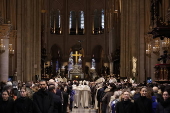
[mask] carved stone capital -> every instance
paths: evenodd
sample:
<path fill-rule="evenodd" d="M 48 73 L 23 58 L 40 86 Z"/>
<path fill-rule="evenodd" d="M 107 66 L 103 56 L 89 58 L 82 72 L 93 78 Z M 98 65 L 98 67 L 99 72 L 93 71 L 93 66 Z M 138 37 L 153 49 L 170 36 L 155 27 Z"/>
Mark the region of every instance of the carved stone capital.
<path fill-rule="evenodd" d="M 10 34 L 11 28 L 12 27 L 11 24 L 2 24 L 4 25 L 0 25 L 0 38 L 8 38 L 9 34 Z"/>
<path fill-rule="evenodd" d="M 15 39 L 17 36 L 17 30 L 12 30 L 9 35 L 10 40 L 11 39 Z"/>

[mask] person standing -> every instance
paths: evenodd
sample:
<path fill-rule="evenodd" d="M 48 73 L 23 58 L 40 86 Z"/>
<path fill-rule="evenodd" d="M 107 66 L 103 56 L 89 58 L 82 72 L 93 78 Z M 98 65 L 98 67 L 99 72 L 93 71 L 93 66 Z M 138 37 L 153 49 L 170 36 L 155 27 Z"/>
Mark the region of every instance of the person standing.
<path fill-rule="evenodd" d="M 11 97 L 10 99 L 9 92 L 7 90 L 3 90 L 2 93 L 2 98 L 0 98 L 0 113 L 13 113 L 14 101 Z"/>
<path fill-rule="evenodd" d="M 107 92 L 106 90 L 106 93 L 102 99 L 102 108 L 101 106 L 102 110 L 102 113 L 109 113 L 107 112 L 111 111 L 108 105 L 109 105 L 110 99 L 112 95 L 113 95 L 116 90 L 116 85 L 114 83 L 110 83 L 107 90 L 109 91 Z"/>
<path fill-rule="evenodd" d="M 170 113 L 170 95 L 168 91 L 164 91 L 162 97 L 163 95 L 163 100 L 161 100 L 158 104 L 156 111 L 156 113 Z"/>
<path fill-rule="evenodd" d="M 73 98 L 74 98 L 73 104 L 74 108 L 78 108 L 80 106 L 80 102 L 81 98 L 80 99 L 81 92 L 80 87 L 78 82 L 76 85 L 76 86 L 73 87 L 73 89 L 75 92 L 75 94 Z"/>
<path fill-rule="evenodd" d="M 62 106 L 61 100 L 60 96 L 56 95 L 56 90 L 55 85 L 50 85 L 48 90 L 52 93 L 54 102 L 54 106 L 53 113 L 61 113 L 62 111 L 61 112 L 62 108 L 61 110 Z"/>
<path fill-rule="evenodd" d="M 39 92 L 34 93 L 33 98 L 33 102 L 34 100 L 35 104 L 37 107 L 38 112 L 36 113 L 53 113 L 53 96 L 47 89 L 47 84 L 45 80 L 42 80 L 39 82 L 40 88 L 38 91 Z"/>
<path fill-rule="evenodd" d="M 91 90 L 90 88 L 87 83 L 88 82 L 84 82 L 84 86 L 82 88 L 81 103 L 82 107 L 85 108 L 89 108 L 89 105 L 90 101 L 89 103 Z"/>
<path fill-rule="evenodd" d="M 152 113 L 152 103 L 151 99 L 150 99 L 146 97 L 147 95 L 147 88 L 146 87 L 142 87 L 140 90 L 140 97 L 135 100 L 135 103 L 136 113 Z"/>
<path fill-rule="evenodd" d="M 124 91 L 122 95 L 123 97 L 121 101 L 117 103 L 115 109 L 116 113 L 135 113 L 135 108 L 134 103 L 131 102 L 130 97 L 130 92 L 128 91 Z"/>
<path fill-rule="evenodd" d="M 23 87 L 22 86 L 20 93 L 20 98 L 17 98 L 15 102 L 14 109 L 14 113 L 37 113 L 37 110 L 35 105 L 32 100 L 27 96 L 29 95 L 27 95 L 29 91 L 25 89 L 27 88 Z"/>

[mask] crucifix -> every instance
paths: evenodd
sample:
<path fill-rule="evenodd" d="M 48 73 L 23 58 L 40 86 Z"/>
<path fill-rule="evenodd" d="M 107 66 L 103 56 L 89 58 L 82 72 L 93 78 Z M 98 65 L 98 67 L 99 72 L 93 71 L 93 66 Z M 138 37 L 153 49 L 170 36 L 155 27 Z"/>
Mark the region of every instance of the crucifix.
<path fill-rule="evenodd" d="M 75 64 L 77 64 L 78 60 L 78 56 L 82 56 L 82 54 L 78 54 L 78 51 L 76 51 L 75 54 L 73 54 L 71 55 L 76 57 Z"/>

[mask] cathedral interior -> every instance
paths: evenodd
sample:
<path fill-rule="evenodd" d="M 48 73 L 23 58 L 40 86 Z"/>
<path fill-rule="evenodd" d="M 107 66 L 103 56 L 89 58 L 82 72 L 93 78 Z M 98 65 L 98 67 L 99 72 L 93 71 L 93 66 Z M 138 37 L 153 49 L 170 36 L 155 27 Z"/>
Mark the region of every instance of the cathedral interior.
<path fill-rule="evenodd" d="M 133 78 L 137 82 L 142 82 L 152 78 L 152 81 L 169 81 L 170 75 L 169 55 L 170 43 L 170 0 L 0 0 L 0 37 L 1 41 L 0 48 L 0 81 L 6 81 L 11 78 L 16 80 L 27 81 L 36 80 L 37 77 L 44 78 L 50 78 L 59 75 L 68 78 L 69 72 L 75 64 L 81 65 L 81 70 L 84 75 L 84 79 L 93 78 L 93 76 L 100 77 L 101 75 L 106 76 L 112 74 L 117 78 Z"/>

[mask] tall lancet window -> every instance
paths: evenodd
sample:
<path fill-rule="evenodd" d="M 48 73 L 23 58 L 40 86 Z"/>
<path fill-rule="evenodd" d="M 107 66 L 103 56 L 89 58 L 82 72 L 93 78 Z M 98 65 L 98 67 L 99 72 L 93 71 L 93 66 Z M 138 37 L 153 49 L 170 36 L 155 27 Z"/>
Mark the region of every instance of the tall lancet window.
<path fill-rule="evenodd" d="M 79 14 L 78 27 L 78 33 L 79 35 L 83 35 L 84 33 L 84 11 L 80 11 Z"/>
<path fill-rule="evenodd" d="M 105 23 L 104 18 L 105 18 L 104 15 L 104 10 L 102 9 L 103 10 L 99 10 L 95 9 L 94 11 L 94 15 L 93 19 L 94 17 L 93 24 L 93 34 L 97 35 L 98 34 L 102 34 L 104 31 L 104 21 Z"/>
<path fill-rule="evenodd" d="M 93 27 L 93 34 L 99 34 L 99 29 L 100 25 L 99 20 L 99 13 L 97 9 L 94 10 L 94 14 Z"/>
<path fill-rule="evenodd" d="M 104 10 L 102 8 L 101 13 L 101 22 L 100 33 L 103 33 L 104 31 Z"/>
<path fill-rule="evenodd" d="M 70 33 L 68 34 L 72 35 L 76 35 L 76 15 L 75 11 L 70 11 L 69 23 L 69 27 Z"/>
<path fill-rule="evenodd" d="M 51 34 L 61 34 L 61 17 L 60 10 L 53 10 L 51 11 L 50 22 L 50 26 L 51 26 L 50 30 Z"/>

